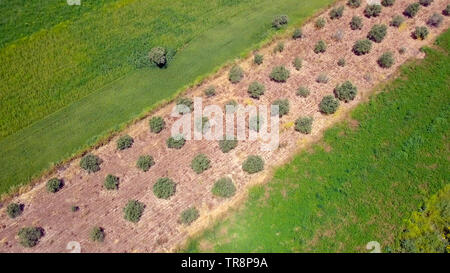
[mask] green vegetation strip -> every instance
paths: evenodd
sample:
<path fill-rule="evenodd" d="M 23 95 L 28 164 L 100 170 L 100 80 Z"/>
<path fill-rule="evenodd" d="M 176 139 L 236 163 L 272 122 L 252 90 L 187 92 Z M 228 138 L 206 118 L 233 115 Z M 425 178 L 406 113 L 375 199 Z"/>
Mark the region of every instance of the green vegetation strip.
<path fill-rule="evenodd" d="M 5 88 L 0 87 L 1 119 L 6 122 L 0 125 L 2 134 L 9 132 L 0 142 L 0 165 L 2 169 L 0 176 L 0 193 L 4 193 L 15 187 L 24 184 L 56 163 L 68 158 L 95 143 L 109 133 L 120 128 L 124 125 L 163 100 L 171 98 L 187 86 L 207 75 L 236 56 L 245 54 L 252 48 L 271 37 L 275 32 L 271 25 L 274 16 L 280 14 L 289 15 L 291 25 L 300 23 L 333 0 L 306 1 L 286 0 L 277 1 L 261 0 L 236 1 L 232 0 L 204 1 L 166 1 L 123 1 L 107 4 L 101 9 L 86 13 L 76 23 L 64 22 L 47 31 L 38 32 L 28 39 L 20 40 L 14 48 L 9 46 L 0 50 L 1 60 L 8 60 L 8 65 L 2 65 L 1 78 L 13 81 L 1 81 Z M 140 57 L 145 57 L 154 42 L 178 50 L 176 57 L 167 69 L 138 68 Z M 23 97 L 15 95 L 13 84 L 24 87 Z M 38 81 L 30 81 L 30 85 L 39 83 L 39 87 L 28 89 L 27 80 L 34 76 Z M 14 131 L 33 120 L 39 120 L 19 131 Z M 64 53 L 65 59 L 54 58 L 55 52 Z M 159 11 L 147 12 L 146 5 L 151 5 Z M 30 56 L 29 62 L 23 62 L 22 56 Z M 141 15 L 144 22 L 133 21 Z M 30 69 L 31 73 L 23 73 L 22 69 Z M 39 62 L 49 70 L 42 70 Z M 149 14 L 160 17 L 148 18 Z M 41 62 L 30 61 L 34 58 Z"/>
<path fill-rule="evenodd" d="M 192 239 L 185 251 L 248 252 L 368 252 L 365 245 L 371 241 L 379 242 L 383 251 L 395 250 L 395 239 L 404 227 L 403 220 L 409 218 L 412 212 L 418 209 L 426 198 L 443 188 L 450 180 L 449 147 L 450 119 L 450 32 L 446 31 L 437 42 L 441 49 L 426 49 L 427 56 L 425 60 L 402 66 L 401 76 L 384 88 L 383 92 L 373 96 L 368 103 L 358 106 L 352 113 L 353 122 L 343 122 L 326 131 L 323 141 L 313 146 L 310 151 L 303 151 L 294 158 L 292 162 L 278 169 L 269 184 L 251 188 L 248 200 L 241 210 L 235 212 L 196 238 Z"/>

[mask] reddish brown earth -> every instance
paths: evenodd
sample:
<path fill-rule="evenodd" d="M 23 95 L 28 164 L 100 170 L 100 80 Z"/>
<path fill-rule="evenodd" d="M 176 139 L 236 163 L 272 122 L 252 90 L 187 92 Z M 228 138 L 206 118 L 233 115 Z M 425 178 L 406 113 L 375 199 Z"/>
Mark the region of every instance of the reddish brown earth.
<path fill-rule="evenodd" d="M 252 57 L 240 63 L 245 72 L 245 77 L 239 84 L 233 85 L 227 80 L 228 70 L 220 71 L 215 78 L 187 91 L 187 97 L 203 96 L 203 90 L 210 85 L 216 85 L 217 96 L 203 100 L 203 105 L 212 104 L 222 105 L 231 98 L 242 104 L 268 104 L 278 98 L 288 98 L 291 106 L 291 112 L 281 119 L 280 147 L 274 151 L 261 152 L 259 142 L 240 142 L 237 148 L 225 155 L 221 152 L 216 141 L 190 141 L 180 150 L 168 149 L 165 142 L 170 133 L 169 129 L 176 119 L 169 116 L 173 103 L 151 115 L 163 115 L 168 127 L 158 135 L 149 132 L 148 118 L 137 123 L 124 132 L 134 138 L 135 142 L 132 148 L 117 152 L 115 138 L 108 144 L 94 151 L 104 161 L 99 172 L 90 175 L 79 168 L 79 160 L 75 160 L 58 170 L 56 176 L 65 180 L 65 187 L 54 195 L 46 191 L 44 180 L 28 192 L 17 197 L 12 201 L 23 203 L 25 207 L 22 215 L 15 219 L 8 219 L 4 207 L 0 214 L 0 252 L 69 252 L 66 248 L 69 241 L 80 242 L 82 252 L 160 252 L 171 251 L 186 240 L 189 235 L 207 226 L 217 217 L 244 198 L 249 185 L 260 182 L 269 176 L 272 168 L 288 160 L 293 153 L 319 136 L 323 129 L 342 117 L 346 112 L 365 98 L 373 87 L 391 76 L 403 62 L 411 58 L 423 58 L 419 48 L 432 42 L 437 35 L 448 28 L 449 20 L 447 16 L 439 28 L 429 28 L 430 34 L 426 41 L 413 40 L 410 35 L 415 26 L 422 26 L 433 12 L 441 12 L 449 2 L 445 0 L 436 0 L 428 7 L 422 7 L 417 16 L 407 20 L 399 29 L 391 27 L 382 43 L 374 43 L 369 55 L 357 56 L 351 52 L 354 41 L 365 38 L 372 25 L 379 23 L 388 24 L 394 14 L 400 14 L 408 4 L 415 1 L 398 0 L 393 7 L 383 8 L 381 16 L 370 19 L 363 17 L 364 6 L 357 9 L 346 8 L 342 19 L 329 21 L 324 29 L 316 30 L 311 22 L 303 27 L 304 38 L 298 40 L 286 39 L 283 53 L 273 54 L 273 49 L 277 41 L 259 51 L 264 55 L 264 65 L 254 66 Z M 331 95 L 335 86 L 348 79 L 358 87 L 358 97 L 350 103 L 341 103 L 338 112 L 330 116 L 320 114 L 317 106 L 324 95 Z M 17 231 L 24 226 L 41 226 L 46 234 L 34 248 L 25 248 L 18 243 Z M 212 183 L 222 176 L 231 176 L 237 187 L 237 194 L 229 200 L 214 197 L 211 193 Z M 154 182 L 165 175 L 177 182 L 176 194 L 168 200 L 157 199 L 152 192 Z M 129 199 L 136 199 L 147 205 L 141 219 L 136 225 L 123 219 L 123 208 Z M 265 171 L 252 175 L 242 172 L 241 164 L 247 156 L 253 154 L 261 155 L 266 162 Z M 212 168 L 197 176 L 190 167 L 191 159 L 198 153 L 205 153 L 212 160 Z M 314 116 L 312 135 L 305 136 L 294 131 L 293 122 L 302 115 Z M 191 226 L 186 227 L 179 223 L 180 212 L 193 205 L 199 208 L 201 217 Z M 277 65 L 285 65 L 292 73 L 286 84 L 269 81 L 270 70 Z M 247 93 L 248 85 L 255 80 L 262 82 L 266 87 L 266 94 L 258 101 L 249 98 Z M 135 166 L 138 157 L 143 154 L 151 154 L 157 163 L 147 172 L 141 172 Z M 396 63 L 389 69 L 382 69 L 375 62 L 381 54 L 389 50 L 394 52 Z M 103 188 L 103 181 L 107 174 L 113 174 L 120 177 L 120 186 L 118 191 L 108 191 Z M 89 241 L 89 233 L 94 226 L 104 227 L 106 238 L 102 244 Z M 362 30 L 352 31 L 348 25 L 353 15 L 362 16 L 365 25 Z M 315 54 L 312 49 L 319 39 L 324 39 L 329 47 L 324 54 Z M 295 95 L 298 86 L 307 86 L 312 92 L 306 100 Z M 303 59 L 303 68 L 297 72 L 291 64 L 296 55 Z M 327 73 L 330 79 L 326 85 L 314 82 L 320 73 Z M 333 40 L 332 35 L 341 29 L 345 35 L 341 42 Z M 346 67 L 340 67 L 336 64 L 339 58 L 346 58 Z M 70 212 L 73 205 L 80 206 L 79 212 Z M 403 46 L 407 52 L 401 55 L 397 50 Z M 320 16 L 328 18 L 328 10 Z"/>

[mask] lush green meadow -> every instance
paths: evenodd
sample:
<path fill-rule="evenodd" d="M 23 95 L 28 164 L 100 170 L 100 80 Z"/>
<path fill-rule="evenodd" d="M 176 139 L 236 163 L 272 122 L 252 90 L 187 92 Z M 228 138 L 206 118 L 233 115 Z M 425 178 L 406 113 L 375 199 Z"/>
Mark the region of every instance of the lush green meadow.
<path fill-rule="evenodd" d="M 412 213 L 422 207 L 424 201 L 450 182 L 449 145 L 450 121 L 450 32 L 448 31 L 436 42 L 444 49 L 426 49 L 427 59 L 403 66 L 401 76 L 384 88 L 383 92 L 373 96 L 370 101 L 359 106 L 352 112 L 353 121 L 341 123 L 326 131 L 324 139 L 309 150 L 301 152 L 288 164 L 278 169 L 268 185 L 258 186 L 251 189 L 246 204 L 206 232 L 190 241 L 186 251 L 250 252 L 367 252 L 366 243 L 377 240 L 385 251 L 394 249 L 396 238 L 405 226 L 404 219 L 409 218 Z"/>
<path fill-rule="evenodd" d="M 9 43 L 0 50 L 0 78 L 0 150 L 1 154 L 0 193 L 6 193 L 11 187 L 26 183 L 34 176 L 95 143 L 99 138 L 120 127 L 164 99 L 170 98 L 185 87 L 236 57 L 243 54 L 275 33 L 271 26 L 274 15 L 287 14 L 290 18 L 290 24 L 298 24 L 333 1 L 329 0 L 308 1 L 286 0 L 276 1 L 262 0 L 166 1 L 120 0 L 85 12 L 77 19 L 70 18 L 48 29 L 37 32 L 25 38 Z M 141 68 L 145 62 L 148 50 L 155 45 L 161 45 L 178 51 L 168 69 Z"/>

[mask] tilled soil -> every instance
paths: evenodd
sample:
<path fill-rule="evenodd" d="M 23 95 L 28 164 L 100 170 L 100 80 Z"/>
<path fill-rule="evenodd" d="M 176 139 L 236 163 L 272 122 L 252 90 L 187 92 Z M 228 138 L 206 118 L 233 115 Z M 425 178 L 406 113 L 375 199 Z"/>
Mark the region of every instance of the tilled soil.
<path fill-rule="evenodd" d="M 397 0 L 393 7 L 383 8 L 380 16 L 368 19 L 362 15 L 365 5 L 355 9 L 346 7 L 342 19 L 330 20 L 327 11 L 322 14 L 328 21 L 324 29 L 316 30 L 313 22 L 303 26 L 304 37 L 298 40 L 286 39 L 284 52 L 273 54 L 273 48 L 278 41 L 259 51 L 264 55 L 264 63 L 259 66 L 253 64 L 253 57 L 241 62 L 245 75 L 241 82 L 233 85 L 228 80 L 228 70 L 220 71 L 215 78 L 187 91 L 187 97 L 203 96 L 206 86 L 215 85 L 217 96 L 203 99 L 203 105 L 215 104 L 223 106 L 226 101 L 234 99 L 241 104 L 269 104 L 277 98 L 288 98 L 290 102 L 290 113 L 281 118 L 280 147 L 273 151 L 260 151 L 260 142 L 240 141 L 236 149 L 226 154 L 221 152 L 216 141 L 188 141 L 181 150 L 167 149 L 166 140 L 170 135 L 170 129 L 176 118 L 169 116 L 174 104 L 168 105 L 153 114 L 163 116 L 168 127 L 159 134 L 153 134 L 149 130 L 147 118 L 130 127 L 126 132 L 136 140 L 131 148 L 123 151 L 116 151 L 116 139 L 93 152 L 103 160 L 100 171 L 90 174 L 80 169 L 78 159 L 59 169 L 56 176 L 64 180 L 65 185 L 58 193 L 47 193 L 44 181 L 12 201 L 25 204 L 23 215 L 11 220 L 2 208 L 0 215 L 0 252 L 68 252 L 67 245 L 70 241 L 80 242 L 82 252 L 160 252 L 171 251 L 186 240 L 189 235 L 207 226 L 230 207 L 236 204 L 246 196 L 246 188 L 269 177 L 272 168 L 288 160 L 299 148 L 319 137 L 323 129 L 340 119 L 346 112 L 365 98 L 373 87 L 391 76 L 403 62 L 411 58 L 423 58 L 420 48 L 431 43 L 437 35 L 448 28 L 449 20 L 447 16 L 439 28 L 428 27 L 430 34 L 426 40 L 414 40 L 410 35 L 416 26 L 423 26 L 434 12 L 440 13 L 448 5 L 448 0 L 436 0 L 428 7 L 422 7 L 416 17 L 406 20 L 404 25 L 399 28 L 389 27 L 387 37 L 380 43 L 373 43 L 372 52 L 363 56 L 356 56 L 351 50 L 355 41 L 364 38 L 374 24 L 384 23 L 388 25 L 393 15 L 401 14 L 407 5 L 415 1 Z M 324 95 L 333 95 L 333 87 L 349 79 L 359 90 L 355 100 L 349 103 L 341 102 L 339 109 L 335 114 L 328 116 L 319 113 L 318 105 Z M 18 243 L 17 231 L 24 226 L 39 226 L 45 230 L 45 234 L 34 248 L 25 248 Z M 238 192 L 232 199 L 216 198 L 210 192 L 215 181 L 224 176 L 232 177 Z M 154 182 L 161 177 L 169 177 L 177 183 L 176 194 L 167 200 L 157 199 L 152 190 Z M 123 219 L 123 208 L 129 199 L 136 199 L 145 204 L 146 208 L 139 222 L 135 224 Z M 251 175 L 244 173 L 241 166 L 246 157 L 253 154 L 261 156 L 265 161 L 265 171 Z M 199 175 L 190 168 L 191 159 L 199 153 L 204 153 L 211 159 L 212 168 Z M 293 130 L 293 123 L 298 117 L 307 115 L 315 117 L 311 135 L 303 135 Z M 200 210 L 200 218 L 188 228 L 179 222 L 181 211 L 194 205 Z M 284 64 L 292 73 L 286 83 L 275 83 L 268 78 L 273 67 Z M 265 85 L 266 91 L 259 101 L 249 98 L 247 90 L 252 81 L 259 81 Z M 157 163 L 147 172 L 139 171 L 135 166 L 139 155 L 151 154 Z M 389 69 L 380 68 L 377 64 L 378 56 L 387 51 L 394 52 L 395 64 Z M 102 187 L 107 173 L 120 177 L 119 191 L 108 191 Z M 90 242 L 89 233 L 94 226 L 103 227 L 106 235 L 104 243 Z M 364 25 L 362 30 L 350 30 L 349 23 L 354 15 L 363 17 Z M 316 55 L 313 51 L 314 45 L 322 38 L 328 46 L 326 53 Z M 311 95 L 305 99 L 295 95 L 299 86 L 307 86 L 311 91 Z M 291 63 L 297 56 L 303 59 L 303 67 L 297 72 Z M 316 77 L 325 72 L 330 80 L 325 84 L 316 83 Z M 332 36 L 339 30 L 343 32 L 343 39 L 337 42 Z M 345 67 L 338 66 L 337 62 L 341 57 L 346 59 Z M 79 206 L 80 210 L 76 212 L 70 211 L 73 205 Z M 404 54 L 397 52 L 403 46 L 406 50 Z"/>

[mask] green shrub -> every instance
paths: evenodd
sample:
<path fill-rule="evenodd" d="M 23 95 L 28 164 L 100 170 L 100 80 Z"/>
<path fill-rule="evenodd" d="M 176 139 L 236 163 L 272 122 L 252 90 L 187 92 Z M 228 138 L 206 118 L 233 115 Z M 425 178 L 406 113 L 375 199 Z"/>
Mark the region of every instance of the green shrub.
<path fill-rule="evenodd" d="M 104 229 L 100 227 L 96 226 L 91 230 L 90 237 L 91 241 L 96 242 L 103 242 L 105 237 Z"/>
<path fill-rule="evenodd" d="M 202 118 L 197 118 L 195 121 L 195 130 L 198 132 L 206 132 L 210 127 L 209 119 L 206 117 L 200 117 Z"/>
<path fill-rule="evenodd" d="M 385 53 L 381 55 L 377 62 L 378 63 L 380 67 L 385 68 L 389 68 L 394 64 L 394 60 L 392 52 L 385 52 Z"/>
<path fill-rule="evenodd" d="M 262 171 L 264 168 L 264 160 L 259 156 L 255 155 L 251 155 L 247 157 L 247 158 L 243 163 L 242 168 L 244 171 L 250 174 L 253 174 Z"/>
<path fill-rule="evenodd" d="M 229 79 L 231 83 L 235 84 L 241 81 L 243 77 L 244 76 L 243 71 L 241 67 L 237 65 L 234 65 L 230 70 L 229 75 Z"/>
<path fill-rule="evenodd" d="M 389 7 L 394 5 L 395 1 L 396 0 L 382 0 L 381 3 L 384 7 Z"/>
<path fill-rule="evenodd" d="M 183 224 L 188 225 L 189 225 L 199 218 L 199 212 L 196 208 L 192 207 L 193 208 L 189 208 L 183 211 L 180 218 L 181 218 L 180 220 Z"/>
<path fill-rule="evenodd" d="M 361 0 L 348 0 L 347 3 L 348 6 L 352 8 L 356 8 L 360 7 L 361 4 Z"/>
<path fill-rule="evenodd" d="M 23 211 L 23 205 L 22 205 L 18 203 L 10 203 L 7 207 L 6 211 L 8 216 L 13 219 L 21 215 Z"/>
<path fill-rule="evenodd" d="M 264 118 L 262 116 L 258 115 L 254 116 L 252 116 L 249 120 L 249 129 L 250 129 L 257 132 L 261 129 L 261 127 L 264 122 Z"/>
<path fill-rule="evenodd" d="M 346 65 L 346 62 L 344 58 L 340 58 L 337 63 L 338 66 L 343 67 Z"/>
<path fill-rule="evenodd" d="M 318 18 L 315 22 L 315 26 L 317 29 L 321 29 L 325 27 L 326 21 L 326 19 L 324 18 Z"/>
<path fill-rule="evenodd" d="M 263 55 L 259 54 L 255 54 L 254 57 L 254 63 L 258 65 L 262 64 L 264 59 Z"/>
<path fill-rule="evenodd" d="M 235 136 L 224 136 L 222 140 L 219 140 L 219 147 L 220 149 L 223 153 L 227 153 L 237 147 L 238 141 L 233 137 Z"/>
<path fill-rule="evenodd" d="M 314 52 L 317 54 L 326 52 L 327 47 L 326 43 L 322 40 L 321 40 L 317 42 L 314 48 Z"/>
<path fill-rule="evenodd" d="M 121 136 L 117 141 L 117 148 L 118 150 L 122 150 L 127 149 L 131 147 L 134 141 L 132 137 L 128 135 L 123 135 L 125 136 Z"/>
<path fill-rule="evenodd" d="M 353 30 L 358 30 L 362 29 L 363 25 L 363 22 L 361 17 L 357 16 L 353 16 L 351 21 L 350 24 L 350 28 Z"/>
<path fill-rule="evenodd" d="M 290 74 L 289 70 L 287 69 L 283 66 L 278 66 L 274 68 L 270 74 L 270 79 L 276 82 L 287 82 L 285 81 L 289 78 Z"/>
<path fill-rule="evenodd" d="M 274 48 L 273 52 L 275 53 L 282 52 L 284 49 L 284 43 L 282 42 L 278 42 L 276 46 Z"/>
<path fill-rule="evenodd" d="M 385 37 L 387 33 L 387 26 L 383 24 L 375 24 L 369 32 L 367 36 L 367 38 L 375 42 L 380 43 Z"/>
<path fill-rule="evenodd" d="M 411 18 L 415 16 L 419 10 L 420 8 L 420 4 L 418 3 L 413 3 L 409 5 L 408 5 L 404 11 L 403 14 L 406 16 Z"/>
<path fill-rule="evenodd" d="M 209 87 L 205 89 L 204 93 L 206 97 L 211 97 L 215 96 L 216 92 L 216 91 L 214 86 L 209 86 Z"/>
<path fill-rule="evenodd" d="M 90 154 L 86 154 L 81 160 L 80 163 L 80 167 L 85 170 L 89 172 L 88 173 L 100 171 L 100 165 L 102 162 L 102 161 L 99 157 L 89 153 Z"/>
<path fill-rule="evenodd" d="M 380 15 L 382 8 L 382 6 L 377 4 L 372 4 L 374 5 L 367 5 L 364 11 L 364 15 L 369 18 L 372 17 L 376 17 Z"/>
<path fill-rule="evenodd" d="M 185 136 L 180 135 L 176 135 L 178 136 L 171 137 L 167 139 L 166 143 L 168 147 L 168 148 L 177 149 L 181 149 L 184 145 L 186 141 L 184 137 Z"/>
<path fill-rule="evenodd" d="M 450 5 L 445 6 L 447 7 L 441 12 L 446 16 L 449 16 L 450 14 Z"/>
<path fill-rule="evenodd" d="M 176 103 L 176 108 L 178 113 L 182 115 L 187 113 L 192 112 L 194 107 L 192 99 L 186 98 L 179 98 Z"/>
<path fill-rule="evenodd" d="M 248 92 L 251 98 L 259 99 L 265 92 L 265 86 L 262 84 L 256 81 L 255 81 L 251 83 L 248 88 Z"/>
<path fill-rule="evenodd" d="M 319 105 L 319 109 L 322 113 L 327 114 L 331 114 L 335 113 L 339 105 L 339 101 L 334 98 L 333 96 L 329 95 L 324 97 L 323 98 Z"/>
<path fill-rule="evenodd" d="M 310 134 L 312 129 L 313 118 L 311 117 L 302 117 L 298 119 L 297 119 L 295 123 L 295 130 L 301 133 L 306 134 Z"/>
<path fill-rule="evenodd" d="M 156 133 L 160 133 L 165 127 L 165 122 L 163 118 L 158 116 L 154 116 L 156 117 L 152 117 L 149 122 L 150 130 L 151 132 Z"/>
<path fill-rule="evenodd" d="M 336 96 L 339 100 L 347 102 L 351 101 L 356 97 L 357 93 L 357 87 L 353 85 L 350 81 L 347 81 L 342 84 L 335 87 L 334 92 Z"/>
<path fill-rule="evenodd" d="M 236 190 L 236 187 L 235 187 L 231 178 L 225 177 L 223 177 L 215 182 L 213 187 L 212 189 L 212 193 L 216 196 L 227 198 L 231 197 L 235 194 Z"/>
<path fill-rule="evenodd" d="M 296 93 L 299 96 L 305 98 L 309 96 L 310 94 L 310 90 L 307 88 L 303 86 L 299 87 Z"/>
<path fill-rule="evenodd" d="M 106 178 L 105 177 L 104 186 L 107 190 L 117 190 L 118 188 L 119 182 L 119 178 L 113 175 L 109 174 L 108 174 Z"/>
<path fill-rule="evenodd" d="M 39 242 L 40 238 L 42 238 L 44 234 L 44 230 L 42 228 L 38 227 L 24 227 L 26 228 L 21 228 L 18 233 L 19 241 L 22 246 L 27 247 L 34 247 Z"/>
<path fill-rule="evenodd" d="M 294 69 L 295 68 L 298 72 L 302 67 L 302 59 L 301 59 L 298 57 L 296 57 L 293 62 Z"/>
<path fill-rule="evenodd" d="M 211 162 L 209 158 L 206 155 L 202 154 L 198 154 L 198 155 L 194 157 L 194 158 L 191 162 L 191 167 L 194 171 L 195 173 L 200 174 L 202 173 L 211 167 Z"/>
<path fill-rule="evenodd" d="M 169 178 L 165 177 L 163 178 L 159 178 L 153 187 L 153 191 L 156 197 L 162 199 L 167 199 L 175 194 L 176 188 L 176 183 Z"/>
<path fill-rule="evenodd" d="M 167 61 L 166 54 L 167 56 L 167 51 L 165 48 L 161 47 L 155 47 L 151 49 L 149 53 L 149 57 L 151 62 L 159 67 L 163 67 L 166 65 Z"/>
<path fill-rule="evenodd" d="M 355 54 L 359 56 L 362 55 L 369 53 L 372 47 L 372 43 L 371 41 L 367 39 L 362 39 L 364 40 L 360 40 L 356 41 L 352 49 L 352 50 Z"/>
<path fill-rule="evenodd" d="M 390 23 L 391 26 L 398 27 L 404 22 L 404 17 L 400 15 L 395 15 L 392 19 L 392 21 Z"/>
<path fill-rule="evenodd" d="M 289 20 L 287 15 L 278 15 L 277 17 L 276 15 L 272 22 L 272 26 L 277 29 L 279 29 L 284 25 L 288 24 L 288 20 Z"/>
<path fill-rule="evenodd" d="M 426 7 L 430 5 L 434 0 L 419 0 L 419 2 L 421 5 Z"/>
<path fill-rule="evenodd" d="M 290 107 L 288 99 L 277 99 L 271 104 L 274 105 L 278 105 L 279 111 L 279 117 L 281 117 L 289 113 Z"/>
<path fill-rule="evenodd" d="M 53 178 L 49 180 L 48 179 L 46 186 L 48 192 L 55 193 L 59 191 L 63 186 L 63 181 L 61 179 Z"/>
<path fill-rule="evenodd" d="M 152 156 L 148 155 L 143 155 L 138 158 L 136 165 L 137 168 L 145 172 L 147 172 L 150 168 L 151 167 L 155 164 L 155 162 Z"/>
<path fill-rule="evenodd" d="M 329 79 L 327 75 L 323 73 L 321 73 L 321 75 L 320 73 L 316 79 L 316 82 L 319 83 L 324 83 L 324 84 L 328 83 Z"/>
<path fill-rule="evenodd" d="M 124 219 L 131 222 L 136 223 L 139 221 L 142 215 L 145 208 L 144 204 L 136 200 L 130 200 L 124 208 L 123 210 L 124 214 Z"/>
<path fill-rule="evenodd" d="M 292 37 L 294 38 L 292 39 L 299 39 L 303 37 L 303 32 L 301 28 L 296 28 L 293 33 Z"/>
<path fill-rule="evenodd" d="M 429 32 L 427 28 L 428 27 L 422 26 L 420 27 L 416 27 L 415 30 L 412 35 L 414 39 L 418 39 L 423 40 L 428 36 Z"/>
<path fill-rule="evenodd" d="M 343 6 L 338 6 L 340 7 L 336 7 L 332 9 L 331 10 L 329 14 L 330 18 L 331 20 L 332 18 L 332 20 L 341 18 L 343 15 L 343 14 L 345 7 Z"/>
<path fill-rule="evenodd" d="M 439 27 L 444 19 L 443 16 L 437 13 L 434 13 L 432 16 L 431 15 L 427 21 L 427 24 L 430 26 L 435 27 Z"/>

